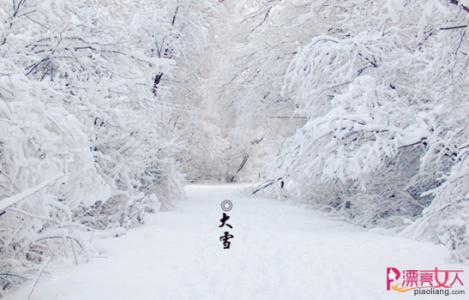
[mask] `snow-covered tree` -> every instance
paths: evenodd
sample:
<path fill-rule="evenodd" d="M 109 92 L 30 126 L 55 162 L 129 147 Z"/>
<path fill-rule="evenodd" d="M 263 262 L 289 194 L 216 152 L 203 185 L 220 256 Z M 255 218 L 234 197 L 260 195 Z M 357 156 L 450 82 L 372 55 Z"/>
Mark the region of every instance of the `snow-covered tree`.
<path fill-rule="evenodd" d="M 174 1 L 54 1 L 21 1 L 0 1 L 0 229 L 0 286 L 8 287 L 25 277 L 40 263 L 52 256 L 70 252 L 76 261 L 91 250 L 81 236 L 91 231 L 116 228 L 127 228 L 143 222 L 145 213 L 172 207 L 176 200 L 183 197 L 183 176 L 180 170 L 181 153 L 188 141 L 187 137 L 196 117 L 190 115 L 190 104 L 199 105 L 196 98 L 189 98 L 190 92 L 196 84 L 194 77 L 199 71 L 189 72 L 197 63 L 197 55 L 206 48 L 207 18 L 217 4 L 188 0 Z M 184 114 L 180 115 L 180 107 L 189 107 Z"/>
<path fill-rule="evenodd" d="M 313 9 L 298 20 L 321 19 L 322 29 L 330 27 L 310 39 L 309 43 L 298 47 L 297 53 L 287 69 L 282 94 L 284 98 L 292 98 L 297 108 L 296 113 L 307 118 L 306 124 L 284 143 L 271 178 L 285 178 L 287 195 L 340 213 L 357 223 L 367 226 L 378 224 L 400 228 L 423 216 L 428 219 L 431 211 L 441 207 L 441 196 L 446 190 L 461 192 L 451 197 L 458 199 L 468 198 L 459 185 L 454 191 L 448 179 L 461 176 L 462 161 L 467 143 L 467 103 L 468 97 L 467 56 L 468 42 L 465 36 L 465 25 L 469 16 L 465 10 L 448 1 L 375 1 L 370 3 L 361 1 L 328 1 L 320 6 L 309 5 Z M 464 222 L 446 224 L 443 215 L 433 216 L 431 221 L 425 222 L 426 230 L 439 237 L 440 241 L 459 251 L 459 257 L 467 256 L 467 233 Z M 450 211 L 464 221 L 465 212 L 456 208 L 458 204 Z M 458 234 L 442 235 L 441 228 Z M 446 199 L 446 203 L 450 208 L 452 200 Z"/>

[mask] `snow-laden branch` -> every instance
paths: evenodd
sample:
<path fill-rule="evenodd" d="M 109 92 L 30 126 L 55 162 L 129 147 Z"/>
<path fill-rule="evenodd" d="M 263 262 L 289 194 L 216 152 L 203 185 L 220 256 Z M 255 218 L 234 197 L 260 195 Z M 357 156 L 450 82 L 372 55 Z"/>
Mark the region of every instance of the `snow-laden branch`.
<path fill-rule="evenodd" d="M 41 183 L 22 192 L 13 196 L 0 200 L 0 211 L 4 211 L 5 210 L 9 207 L 15 205 L 31 196 L 50 185 L 55 183 L 59 180 L 64 178 L 65 176 L 63 173 L 52 178 L 51 179 Z"/>

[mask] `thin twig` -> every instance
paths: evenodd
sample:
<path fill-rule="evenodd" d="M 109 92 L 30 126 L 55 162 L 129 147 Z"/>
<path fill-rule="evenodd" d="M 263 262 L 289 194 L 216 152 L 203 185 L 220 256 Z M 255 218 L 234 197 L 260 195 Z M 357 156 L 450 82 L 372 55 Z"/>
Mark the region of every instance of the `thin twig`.
<path fill-rule="evenodd" d="M 21 275 L 20 275 L 7 272 L 8 273 L 0 273 L 0 276 L 11 277 L 15 277 L 20 278 L 24 280 L 27 280 L 32 279 Z"/>
<path fill-rule="evenodd" d="M 467 25 L 461 25 L 457 26 L 445 27 L 440 28 L 440 30 L 451 30 L 458 29 L 467 28 Z"/>
<path fill-rule="evenodd" d="M 264 189 L 274 184 L 279 181 L 283 180 L 282 176 L 281 178 L 269 180 L 263 183 L 255 189 L 252 193 L 253 194 L 255 194 Z"/>
<path fill-rule="evenodd" d="M 41 268 L 33 283 L 32 287 L 27 299 L 30 300 L 32 296 L 34 290 L 39 280 L 39 279 L 45 268 L 48 264 L 50 260 L 50 257 L 48 257 Z"/>

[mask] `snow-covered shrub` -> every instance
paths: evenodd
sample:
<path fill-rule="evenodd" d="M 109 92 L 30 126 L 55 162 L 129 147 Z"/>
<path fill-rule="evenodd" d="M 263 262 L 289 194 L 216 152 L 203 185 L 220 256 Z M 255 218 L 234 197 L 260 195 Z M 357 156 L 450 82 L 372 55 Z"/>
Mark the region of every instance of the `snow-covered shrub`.
<path fill-rule="evenodd" d="M 469 161 L 467 158 L 469 153 L 467 149 L 461 153 L 461 162 L 452 167 L 450 174 L 445 179 L 445 183 L 431 192 L 434 196 L 432 203 L 424 211 L 422 216 L 403 232 L 404 235 L 419 239 L 428 239 L 445 245 L 452 250 L 453 258 L 458 261 L 464 261 L 468 259 L 469 255 L 469 187 L 467 178 L 469 175 Z"/>
<path fill-rule="evenodd" d="M 1 272 L 0 283 L 3 288 L 15 283 L 22 276 L 26 276 L 35 263 L 40 263 L 48 257 L 82 247 L 86 247 L 86 243 L 81 240 L 79 232 L 82 228 L 74 223 L 73 211 L 81 205 L 92 205 L 98 201 L 105 201 L 110 195 L 110 188 L 102 178 L 96 168 L 90 151 L 88 138 L 76 117 L 62 107 L 63 96 L 52 89 L 47 84 L 36 82 L 25 77 L 20 69 L 4 58 L 0 58 L 0 199 L 0 210 L 3 214 L 0 218 L 0 266 Z"/>
<path fill-rule="evenodd" d="M 403 54 L 398 49 L 392 39 L 384 39 L 367 32 L 354 37 L 338 40 L 332 37 L 322 36 L 317 37 L 300 52 L 287 71 L 284 93 L 293 95 L 302 114 L 308 116 L 309 120 L 286 145 L 288 145 L 280 155 L 278 176 L 288 176 L 301 179 L 304 183 L 315 182 L 312 187 L 307 185 L 303 188 L 302 196 L 312 198 L 319 203 L 341 209 L 358 223 L 365 224 L 375 224 L 395 215 L 397 211 L 406 211 L 411 215 L 415 215 L 414 208 L 396 204 L 400 192 L 396 186 L 403 188 L 410 178 L 416 174 L 419 168 L 414 159 L 404 155 L 414 155 L 415 149 L 406 152 L 406 148 L 418 144 L 425 139 L 428 126 L 418 118 L 418 107 L 409 109 L 407 97 L 398 93 L 392 83 L 383 81 L 384 74 L 380 70 Z M 334 183 L 328 192 L 338 196 L 329 197 L 327 191 L 320 197 L 316 196 L 317 186 L 328 182 Z M 394 166 L 398 157 L 406 165 L 405 170 Z M 373 197 L 379 197 L 382 201 L 377 201 L 375 206 L 368 204 Z M 388 179 L 375 181 L 382 176 Z"/>

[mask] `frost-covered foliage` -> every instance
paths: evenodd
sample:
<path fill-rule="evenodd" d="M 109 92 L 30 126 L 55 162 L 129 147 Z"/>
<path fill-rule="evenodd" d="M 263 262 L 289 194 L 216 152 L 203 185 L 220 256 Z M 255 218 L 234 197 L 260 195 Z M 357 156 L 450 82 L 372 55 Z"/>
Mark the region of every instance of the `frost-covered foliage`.
<path fill-rule="evenodd" d="M 444 177 L 445 182 L 437 189 L 431 192 L 434 196 L 434 199 L 429 207 L 424 210 L 423 217 L 419 218 L 415 223 L 405 230 L 403 234 L 412 237 L 419 239 L 425 238 L 448 246 L 453 252 L 453 258 L 458 261 L 464 261 L 468 259 L 469 255 L 469 185 L 467 179 L 469 175 L 469 162 L 468 158 L 467 144 L 460 153 L 460 162 L 454 166 L 449 174 Z"/>
<path fill-rule="evenodd" d="M 420 238 L 430 238 L 448 245 L 462 257 L 468 258 L 469 240 L 467 204 L 467 164 L 465 158 L 469 133 L 469 87 L 468 64 L 469 42 L 464 25 L 469 22 L 469 15 L 465 9 L 447 1 L 370 1 L 326 1 L 321 6 L 309 5 L 310 10 L 304 14 L 304 20 L 319 19 L 326 30 L 312 36 L 305 45 L 300 46 L 286 73 L 282 95 L 291 98 L 297 106 L 297 113 L 307 118 L 306 124 L 284 143 L 272 176 L 285 178 L 287 195 L 299 198 L 308 203 L 339 212 L 354 222 L 365 226 L 382 225 L 400 228 L 417 219 L 418 224 L 411 227 Z"/>
<path fill-rule="evenodd" d="M 0 1 L 0 288 L 9 288 L 49 257 L 73 252 L 75 258 L 86 253 L 87 243 L 79 237 L 86 231 L 116 228 L 128 228 L 143 222 L 145 213 L 171 207 L 177 199 L 183 197 L 182 180 L 178 162 L 188 125 L 177 128 L 174 120 L 178 117 L 177 100 L 188 95 L 180 92 L 182 86 L 192 77 L 189 72 L 198 53 L 204 50 L 208 23 L 206 19 L 211 7 L 192 0 L 168 1 L 139 0 L 135 1 L 54 1 Z"/>
<path fill-rule="evenodd" d="M 88 145 L 88 138 L 76 117 L 64 109 L 60 95 L 51 89 L 49 85 L 31 80 L 22 74 L 23 69 L 19 69 L 10 62 L 1 57 L 0 78 L 0 123 L 0 199 L 0 211 L 4 213 L 0 218 L 0 280 L 3 290 L 22 278 L 16 276 L 27 276 L 27 272 L 46 257 L 65 250 L 59 244 L 78 250 L 87 246 L 80 238 L 80 224 L 75 222 L 72 212 L 82 205 L 91 206 L 96 202 L 111 197 L 110 189 L 98 172 Z"/>
<path fill-rule="evenodd" d="M 283 97 L 280 93 L 285 71 L 294 55 L 298 42 L 311 36 L 315 31 L 311 32 L 302 29 L 297 20 L 300 12 L 306 10 L 300 6 L 303 1 L 257 1 L 247 0 L 243 1 L 223 1 L 223 9 L 211 33 L 211 48 L 203 65 L 208 66 L 201 83 L 203 92 L 205 109 L 201 119 L 207 121 L 201 131 L 213 139 L 204 140 L 205 151 L 196 155 L 202 171 L 190 173 L 190 178 L 217 179 L 223 181 L 250 181 L 268 177 L 266 168 L 273 160 L 284 138 L 292 135 L 297 127 L 305 123 L 302 116 L 294 115 L 295 105 L 288 97 Z"/>

